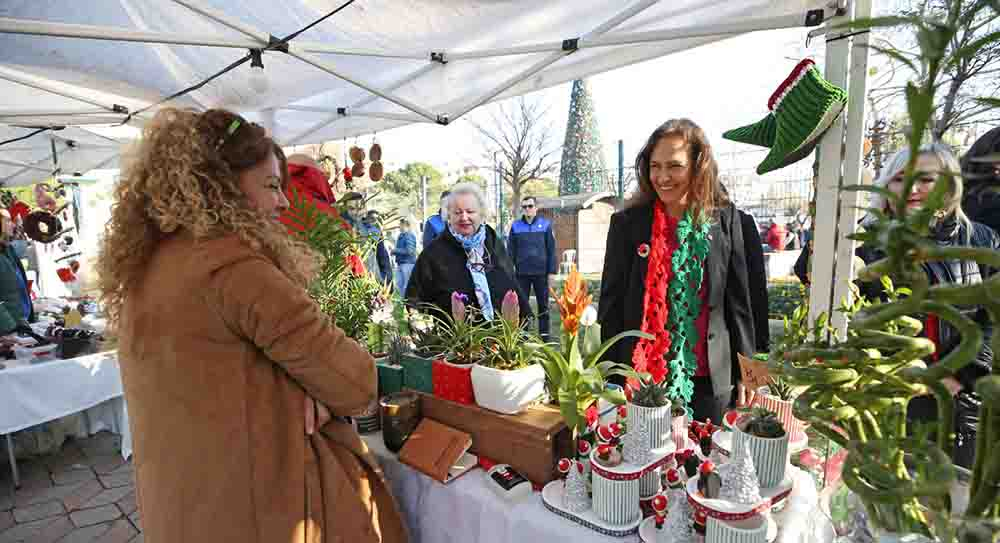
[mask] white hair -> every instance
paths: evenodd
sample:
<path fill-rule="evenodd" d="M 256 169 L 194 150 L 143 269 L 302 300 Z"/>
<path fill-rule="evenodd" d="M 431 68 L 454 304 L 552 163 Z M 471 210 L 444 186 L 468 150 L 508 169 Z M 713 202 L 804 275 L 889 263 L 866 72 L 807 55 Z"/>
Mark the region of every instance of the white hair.
<path fill-rule="evenodd" d="M 470 182 L 463 182 L 457 184 L 451 188 L 446 207 L 449 212 L 452 204 L 457 196 L 464 195 L 472 195 L 476 197 L 480 212 L 484 209 L 486 205 L 485 197 L 482 191 L 478 185 Z"/>
<path fill-rule="evenodd" d="M 953 214 L 957 222 L 966 229 L 966 236 L 971 235 L 972 227 L 971 222 L 962 209 L 961 204 L 964 186 L 959 162 L 950 148 L 943 143 L 935 142 L 921 147 L 917 155 L 928 155 L 933 156 L 938 160 L 943 172 L 950 173 L 952 189 L 943 209 L 947 217 Z M 895 153 L 887 160 L 879 178 L 874 181 L 874 186 L 885 188 L 895 176 L 904 171 L 910 158 L 910 148 L 903 148 Z M 881 193 L 872 193 L 869 207 L 880 210 L 888 210 L 888 199 Z M 864 219 L 864 224 L 871 224 L 875 220 L 874 216 L 870 215 Z"/>

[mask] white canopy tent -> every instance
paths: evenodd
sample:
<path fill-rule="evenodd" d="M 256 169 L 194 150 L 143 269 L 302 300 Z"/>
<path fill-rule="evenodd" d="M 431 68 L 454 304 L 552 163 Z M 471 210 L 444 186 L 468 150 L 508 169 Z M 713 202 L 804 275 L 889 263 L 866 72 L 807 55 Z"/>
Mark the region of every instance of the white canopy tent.
<path fill-rule="evenodd" d="M 220 0 L 9 0 L 0 6 L 0 142 L 27 135 L 41 127 L 70 125 L 70 129 L 45 131 L 15 143 L 0 144 L 0 185 L 28 183 L 56 169 L 69 173 L 91 167 L 115 167 L 116 143 L 89 131 L 88 127 L 119 123 L 141 126 L 162 99 L 199 82 L 242 58 L 259 54 L 263 69 L 246 63 L 169 103 L 201 109 L 226 106 L 265 126 L 284 145 L 312 143 L 383 130 L 415 122 L 447 124 L 480 105 L 680 51 L 745 32 L 819 25 L 839 13 L 839 20 L 871 14 L 871 0 L 635 0 L 627 1 L 587 0 L 290 0 L 283 2 Z M 852 115 L 852 130 L 846 130 L 843 119 L 825 138 L 823 156 L 833 158 L 824 169 L 820 195 L 833 197 L 830 208 L 821 200 L 817 225 L 833 225 L 842 214 L 838 190 L 845 176 L 839 154 L 845 142 L 860 149 L 861 120 Z M 851 37 L 829 44 L 826 77 L 847 87 Z M 838 240 L 817 236 L 817 255 L 832 257 Z M 342 10 L 287 42 L 282 39 L 342 6 Z M 863 91 L 867 53 L 852 58 Z M 849 180 L 859 168 L 859 158 L 849 153 Z M 850 104 L 863 113 L 863 99 Z"/>

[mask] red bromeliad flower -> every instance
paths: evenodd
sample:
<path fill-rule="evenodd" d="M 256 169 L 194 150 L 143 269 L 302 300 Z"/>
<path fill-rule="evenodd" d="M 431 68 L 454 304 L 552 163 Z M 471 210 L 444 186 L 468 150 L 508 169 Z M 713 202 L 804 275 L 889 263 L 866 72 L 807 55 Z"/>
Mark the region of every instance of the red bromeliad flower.
<path fill-rule="evenodd" d="M 352 274 L 356 277 L 360 277 L 364 275 L 366 271 L 364 264 L 360 258 L 357 254 L 349 254 L 346 258 L 348 268 Z"/>

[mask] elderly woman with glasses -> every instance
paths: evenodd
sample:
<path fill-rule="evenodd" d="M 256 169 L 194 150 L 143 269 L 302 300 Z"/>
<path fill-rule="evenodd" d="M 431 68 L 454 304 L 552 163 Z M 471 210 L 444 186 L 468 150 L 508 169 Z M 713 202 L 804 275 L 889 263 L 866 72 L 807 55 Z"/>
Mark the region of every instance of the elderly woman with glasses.
<path fill-rule="evenodd" d="M 473 183 L 461 183 L 452 188 L 447 203 L 447 227 L 419 256 L 406 289 L 406 299 L 411 306 L 436 308 L 443 315 L 450 315 L 451 297 L 454 292 L 466 295 L 469 302 L 481 311 L 483 318 L 490 320 L 499 315 L 500 305 L 505 294 L 512 290 L 518 294 L 521 316 L 532 315 L 531 309 L 515 278 L 514 267 L 500 239 L 493 228 L 483 223 L 482 211 L 485 200 L 479 188 Z"/>

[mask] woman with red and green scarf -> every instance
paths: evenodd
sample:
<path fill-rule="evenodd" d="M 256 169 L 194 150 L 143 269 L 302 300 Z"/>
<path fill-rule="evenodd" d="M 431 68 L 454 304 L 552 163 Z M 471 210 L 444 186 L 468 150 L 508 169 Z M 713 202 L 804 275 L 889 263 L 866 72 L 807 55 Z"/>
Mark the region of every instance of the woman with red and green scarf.
<path fill-rule="evenodd" d="M 608 359 L 632 365 L 658 383 L 666 381 L 671 403 L 687 407 L 696 419 L 720 423 L 726 408 L 732 405 L 740 375 L 737 353 L 749 356 L 769 349 L 766 281 L 761 240 L 752 217 L 733 206 L 718 178 L 718 168 L 703 130 L 690 120 L 677 118 L 666 122 L 653 132 L 635 160 L 639 189 L 623 210 L 611 216 L 599 304 L 599 319 L 604 340 L 622 331 L 638 329 L 653 335 L 653 339 L 622 340 L 609 352 Z"/>

